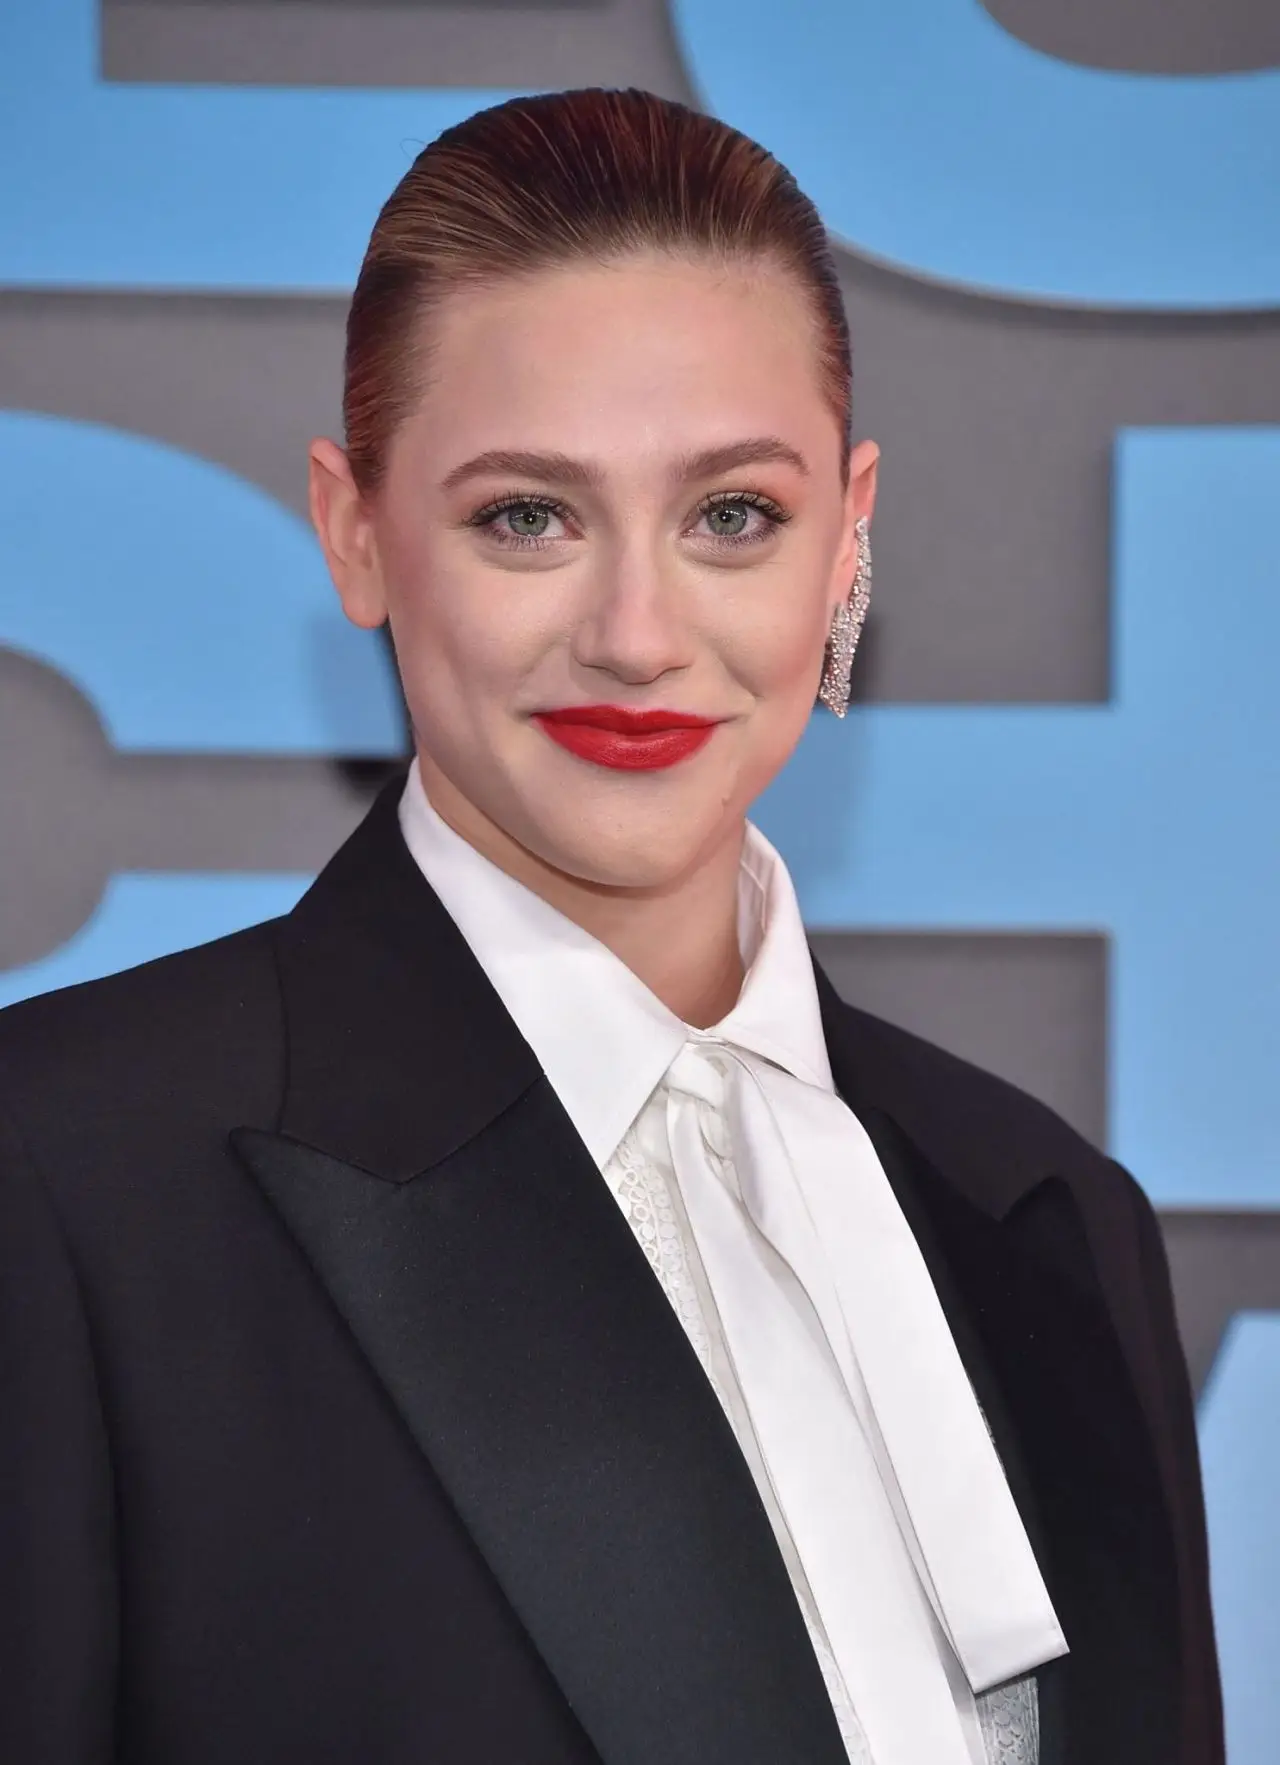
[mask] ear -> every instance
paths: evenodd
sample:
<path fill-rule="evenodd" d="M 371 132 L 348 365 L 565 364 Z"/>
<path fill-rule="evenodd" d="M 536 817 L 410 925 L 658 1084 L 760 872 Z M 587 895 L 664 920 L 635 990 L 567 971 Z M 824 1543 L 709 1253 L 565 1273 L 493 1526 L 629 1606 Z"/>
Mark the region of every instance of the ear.
<path fill-rule="evenodd" d="M 371 514 L 354 481 L 346 452 L 331 440 L 316 437 L 309 447 L 309 504 L 311 517 L 346 616 L 356 625 L 370 629 L 382 625 L 387 617 L 387 604 Z"/>
<path fill-rule="evenodd" d="M 874 441 L 864 439 L 851 448 L 847 489 L 845 495 L 840 542 L 833 571 L 831 590 L 831 612 L 848 595 L 858 564 L 858 542 L 856 523 L 864 516 L 869 524 L 873 518 L 876 498 L 880 450 Z"/>
<path fill-rule="evenodd" d="M 880 456 L 878 444 L 871 440 L 862 440 L 852 448 L 850 458 L 849 491 L 855 520 L 864 517 L 870 522 L 874 514 Z"/>

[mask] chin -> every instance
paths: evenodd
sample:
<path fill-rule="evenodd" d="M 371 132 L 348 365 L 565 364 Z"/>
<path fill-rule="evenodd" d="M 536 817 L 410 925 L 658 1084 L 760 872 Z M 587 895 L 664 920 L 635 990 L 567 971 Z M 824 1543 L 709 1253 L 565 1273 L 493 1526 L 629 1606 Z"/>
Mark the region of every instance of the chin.
<path fill-rule="evenodd" d="M 735 820 L 717 804 L 712 813 L 696 813 L 681 805 L 651 805 L 643 812 L 615 803 L 594 808 L 579 801 L 571 818 L 554 811 L 536 818 L 524 843 L 541 859 L 567 875 L 609 888 L 653 890 L 678 881 L 696 867 Z"/>

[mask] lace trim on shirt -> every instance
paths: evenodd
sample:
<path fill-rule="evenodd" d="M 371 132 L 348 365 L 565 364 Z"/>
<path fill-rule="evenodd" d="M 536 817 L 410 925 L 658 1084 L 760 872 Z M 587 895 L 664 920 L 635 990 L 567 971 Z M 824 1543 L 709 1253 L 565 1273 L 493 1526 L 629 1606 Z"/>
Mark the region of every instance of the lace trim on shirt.
<path fill-rule="evenodd" d="M 975 1700 L 988 1765 L 1039 1765 L 1039 1714 L 1037 1681 L 1033 1674 L 994 1689 Z"/>
<path fill-rule="evenodd" d="M 628 1135 L 616 1150 L 605 1173 L 613 1193 L 680 1320 L 707 1375 L 724 1402 L 713 1372 L 706 1320 L 684 1248 L 683 1238 L 667 1182 L 659 1171 L 635 1149 Z"/>

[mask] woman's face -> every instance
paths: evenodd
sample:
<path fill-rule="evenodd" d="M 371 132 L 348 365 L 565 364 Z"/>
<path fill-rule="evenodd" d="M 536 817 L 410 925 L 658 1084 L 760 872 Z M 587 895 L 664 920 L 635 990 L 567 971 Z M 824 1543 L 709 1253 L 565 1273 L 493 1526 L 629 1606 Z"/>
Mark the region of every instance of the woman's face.
<path fill-rule="evenodd" d="M 484 850 L 504 835 L 556 870 L 594 884 L 649 889 L 678 881 L 740 830 L 742 814 L 789 757 L 812 710 L 830 618 L 856 569 L 855 519 L 873 506 L 876 448 L 855 448 L 848 490 L 841 488 L 839 426 L 819 387 L 812 321 L 801 290 L 772 266 L 723 267 L 653 254 L 606 266 L 573 266 L 453 296 L 431 316 L 429 382 L 417 408 L 393 436 L 383 486 L 371 507 L 358 500 L 338 448 L 313 447 L 313 511 L 349 616 L 367 626 L 388 618 L 429 793 L 451 822 Z M 545 714 L 586 707 L 618 707 L 709 720 L 702 736 L 612 737 Z"/>

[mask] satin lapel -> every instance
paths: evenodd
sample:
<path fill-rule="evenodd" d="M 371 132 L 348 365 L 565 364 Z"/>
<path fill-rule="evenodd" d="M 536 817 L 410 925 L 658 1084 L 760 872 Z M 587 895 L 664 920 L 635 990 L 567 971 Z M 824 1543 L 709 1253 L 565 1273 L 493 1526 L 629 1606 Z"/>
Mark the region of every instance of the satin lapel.
<path fill-rule="evenodd" d="M 1071 1652 L 1044 1672 L 1046 1729 L 1055 1736 L 1060 1760 L 1101 1765 L 1163 1765 L 1176 1756 L 1179 1649 L 1174 1545 L 1152 1440 L 1093 1268 L 1075 1198 L 1063 1180 L 1046 1178 L 1001 1222 L 991 1221 L 918 1158 L 914 1175 L 948 1270 L 1002 1402 L 991 1414 L 1007 1457 L 1018 1456 L 1045 1576 Z"/>
<path fill-rule="evenodd" d="M 314 1266 L 606 1765 L 846 1765 L 839 1734 L 784 1566 L 745 1462 L 688 1342 L 622 1215 L 546 1080 L 538 1079 L 497 1118 L 426 1171 L 390 1180 L 282 1135 L 241 1128 L 233 1143 Z"/>
<path fill-rule="evenodd" d="M 1077 1203 L 1067 1183 L 1047 1172 L 1015 1192 L 1002 1172 L 999 1205 L 983 1206 L 921 1148 L 899 1099 L 893 1113 L 876 1102 L 876 1076 L 854 1054 L 840 1020 L 841 1007 L 822 976 L 825 1020 L 837 1085 L 865 1125 L 919 1244 L 988 1422 L 1069 1644 L 1070 1655 L 1040 1670 L 1043 1765 L 1165 1765 L 1177 1755 L 1178 1597 L 1168 1508 L 1151 1436 L 1097 1277 Z"/>

